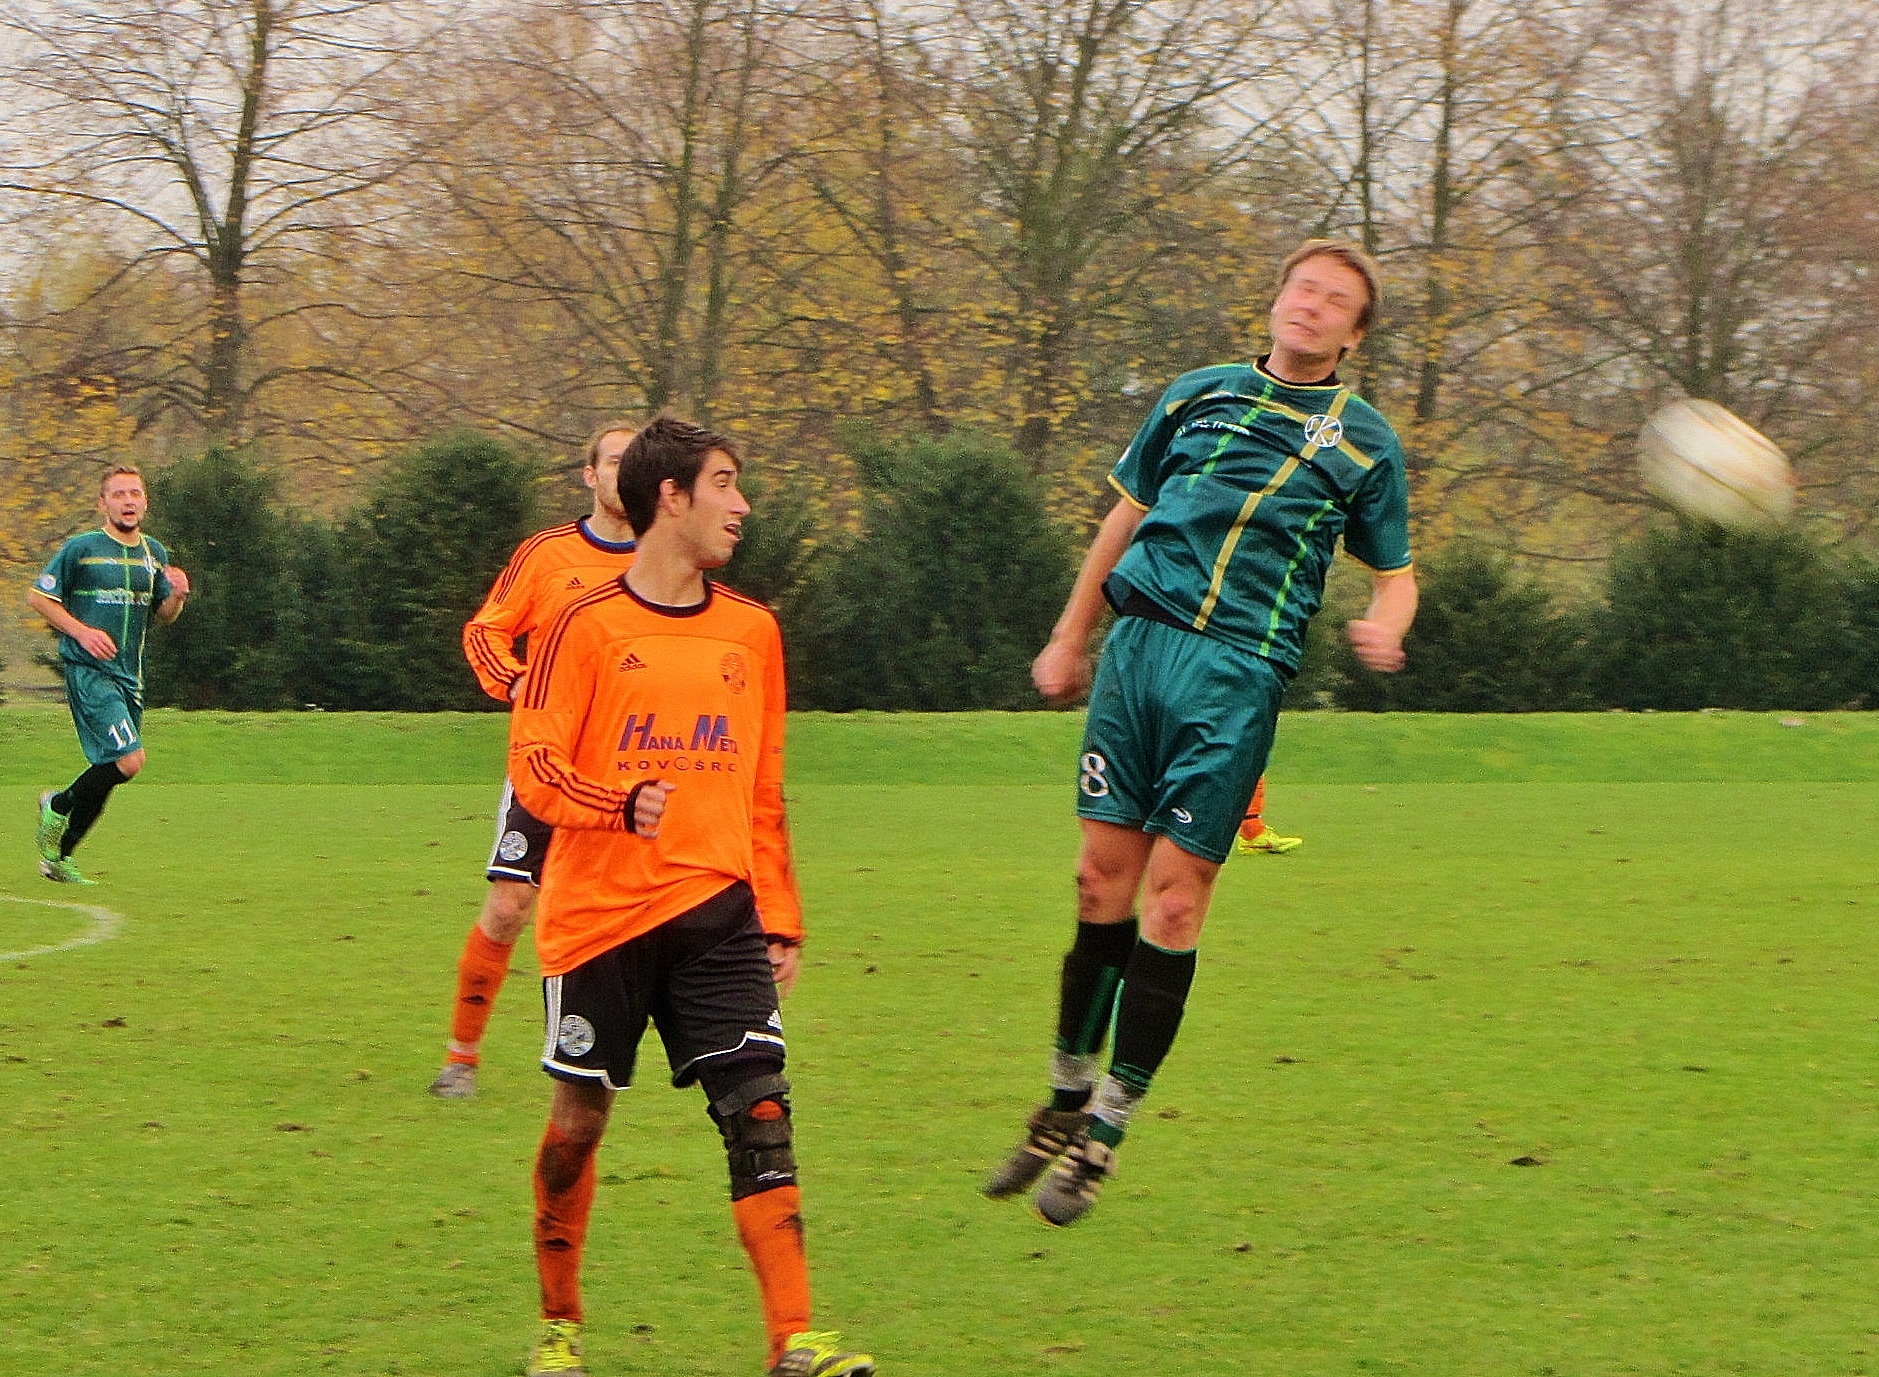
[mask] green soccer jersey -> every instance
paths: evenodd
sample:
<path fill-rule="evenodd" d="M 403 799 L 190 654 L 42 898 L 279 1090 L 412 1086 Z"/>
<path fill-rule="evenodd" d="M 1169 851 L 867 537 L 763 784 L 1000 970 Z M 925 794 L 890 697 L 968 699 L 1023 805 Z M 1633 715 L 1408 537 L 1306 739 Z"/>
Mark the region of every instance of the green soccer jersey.
<path fill-rule="evenodd" d="M 1291 674 L 1298 666 L 1308 622 L 1321 603 L 1324 581 L 1340 536 L 1348 553 L 1377 572 L 1397 572 L 1410 566 L 1406 468 L 1400 444 L 1384 417 L 1339 382 L 1301 387 L 1281 381 L 1256 364 L 1220 365 L 1184 374 L 1168 388 L 1113 470 L 1110 482 L 1145 514 L 1110 580 L 1109 594 L 1118 604 L 1137 592 L 1180 623 L 1263 656 Z"/>
<path fill-rule="evenodd" d="M 135 544 L 125 545 L 101 529 L 74 536 L 61 547 L 34 585 L 40 593 L 61 603 L 66 611 L 83 623 L 109 633 L 118 648 L 112 660 L 99 662 L 70 637 L 62 634 L 59 639 L 60 656 L 64 662 L 109 673 L 135 692 L 141 693 L 145 641 L 151 610 L 170 596 L 172 589 L 164 570 L 170 559 L 162 544 L 140 533 Z"/>

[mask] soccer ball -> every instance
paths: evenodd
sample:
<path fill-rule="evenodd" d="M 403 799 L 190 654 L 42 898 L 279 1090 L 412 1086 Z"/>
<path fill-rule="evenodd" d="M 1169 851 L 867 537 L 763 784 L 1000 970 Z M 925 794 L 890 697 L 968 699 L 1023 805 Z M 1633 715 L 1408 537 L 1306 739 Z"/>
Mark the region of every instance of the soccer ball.
<path fill-rule="evenodd" d="M 1685 398 L 1661 408 L 1646 423 L 1639 435 L 1639 469 L 1646 488 L 1683 514 L 1731 527 L 1750 527 L 1786 521 L 1795 505 L 1795 477 L 1783 452 L 1763 435 L 1716 402 Z"/>

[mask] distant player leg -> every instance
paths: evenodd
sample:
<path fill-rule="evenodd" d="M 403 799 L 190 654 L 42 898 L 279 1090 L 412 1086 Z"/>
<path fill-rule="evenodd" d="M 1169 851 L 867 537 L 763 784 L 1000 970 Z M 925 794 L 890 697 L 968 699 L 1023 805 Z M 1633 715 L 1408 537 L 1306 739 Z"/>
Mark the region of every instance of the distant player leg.
<path fill-rule="evenodd" d="M 480 1046 L 510 966 L 516 941 L 534 914 L 538 886 L 553 830 L 526 812 L 506 781 L 497 813 L 496 840 L 485 872 L 491 886 L 477 922 L 468 933 L 459 961 L 446 1062 L 429 1089 L 439 1098 L 468 1098 L 476 1093 L 476 1069 L 480 1064 Z"/>
<path fill-rule="evenodd" d="M 532 916 L 535 905 L 535 889 L 526 883 L 499 881 L 492 884 L 479 920 L 468 933 L 459 963 L 447 1062 L 474 1067 L 480 1063 L 480 1046 L 497 997 L 505 981 L 519 934 Z"/>
<path fill-rule="evenodd" d="M 1265 798 L 1265 780 L 1262 775 L 1257 784 L 1239 830 L 1239 837 L 1249 844 L 1255 842 L 1266 829 L 1263 819 L 1263 810 Z"/>
<path fill-rule="evenodd" d="M 1264 853 L 1274 855 L 1281 855 L 1296 849 L 1304 843 L 1301 837 L 1280 835 L 1264 822 L 1265 779 L 1261 775 L 1240 826 L 1235 848 L 1240 854 Z"/>
<path fill-rule="evenodd" d="M 56 813 L 64 814 L 67 819 L 60 845 L 60 854 L 69 858 L 101 815 L 114 789 L 127 782 L 136 772 L 136 765 L 127 773 L 119 760 L 90 766 L 77 777 L 68 788 L 49 799 L 48 806 Z M 143 752 L 134 753 L 140 766 Z"/>

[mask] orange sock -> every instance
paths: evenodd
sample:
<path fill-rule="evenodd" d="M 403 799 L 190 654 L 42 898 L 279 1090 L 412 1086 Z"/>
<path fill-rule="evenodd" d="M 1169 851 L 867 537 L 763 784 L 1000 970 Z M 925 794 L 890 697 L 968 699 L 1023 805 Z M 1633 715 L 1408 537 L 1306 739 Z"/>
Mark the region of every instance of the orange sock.
<path fill-rule="evenodd" d="M 1265 783 L 1263 775 L 1258 781 L 1252 798 L 1239 830 L 1239 835 L 1248 842 L 1258 839 L 1265 829 L 1262 816 L 1265 793 Z"/>
<path fill-rule="evenodd" d="M 810 1319 L 810 1290 L 798 1186 L 781 1186 L 733 1202 L 732 1208 L 739 1235 L 757 1278 L 769 1341 L 769 1366 L 779 1361 L 791 1335 L 808 1330 Z"/>
<path fill-rule="evenodd" d="M 544 1135 L 534 1173 L 535 1200 L 534 1241 L 541 1288 L 543 1318 L 581 1321 L 580 1278 L 581 1259 L 596 1185 L 595 1147 L 578 1148 L 551 1120 Z"/>
<path fill-rule="evenodd" d="M 496 943 L 477 925 L 472 926 L 459 962 L 457 987 L 452 1019 L 451 1040 L 459 1046 L 450 1049 L 448 1061 L 476 1066 L 478 1054 L 457 1049 L 478 1047 L 483 1037 L 497 996 L 505 980 L 515 944 Z"/>

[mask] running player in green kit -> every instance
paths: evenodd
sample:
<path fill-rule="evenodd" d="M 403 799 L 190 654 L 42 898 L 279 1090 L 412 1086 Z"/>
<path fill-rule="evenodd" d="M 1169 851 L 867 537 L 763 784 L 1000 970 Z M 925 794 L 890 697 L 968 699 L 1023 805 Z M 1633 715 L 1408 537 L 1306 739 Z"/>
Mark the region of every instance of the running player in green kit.
<path fill-rule="evenodd" d="M 143 703 L 143 654 L 149 619 L 168 626 L 179 616 L 190 587 L 184 571 L 169 564 L 165 548 L 140 530 L 148 503 L 141 475 L 135 467 L 119 466 L 101 480 L 99 504 L 104 526 L 66 540 L 28 594 L 28 601 L 59 634 L 59 649 L 68 702 L 89 767 L 66 789 L 41 795 L 36 838 L 42 875 L 58 883 L 88 884 L 71 855 L 102 811 L 112 789 L 134 777 L 146 760 L 140 732 Z"/>
<path fill-rule="evenodd" d="M 1376 264 L 1359 248 L 1331 240 L 1310 240 L 1284 262 L 1271 315 L 1272 351 L 1252 364 L 1214 366 L 1181 376 L 1162 396 L 1110 475 L 1120 498 L 1101 527 L 1032 678 L 1047 699 L 1067 701 L 1091 686 L 1089 643 L 1105 601 L 1119 614 L 1096 670 L 1079 765 L 1078 931 L 1063 964 L 1050 1101 L 1031 1116 L 1025 1137 L 983 1188 L 994 1199 L 1020 1194 L 1048 1173 L 1033 1200 L 1046 1222 L 1067 1226 L 1087 1213 L 1115 1168 L 1116 1149 L 1179 1029 L 1212 890 L 1266 762 L 1282 698 L 1297 665 L 1338 542 L 1372 572 L 1373 596 L 1365 616 L 1346 625 L 1357 658 L 1371 670 L 1399 670 L 1418 597 L 1410 556 L 1405 458 L 1390 425 L 1336 377 L 1339 361 L 1365 337 L 1382 298 Z M 1105 1076 L 1096 1074 L 1113 1021 L 1113 1050 Z"/>

